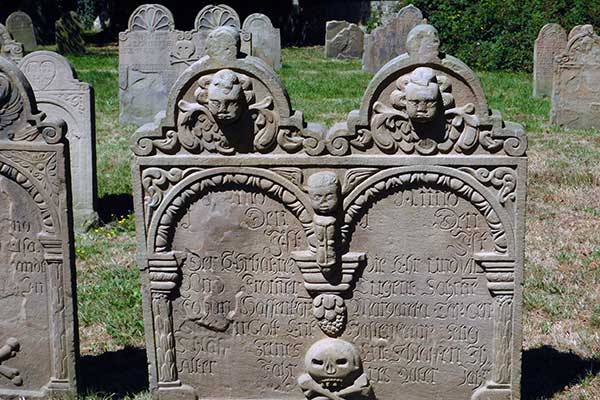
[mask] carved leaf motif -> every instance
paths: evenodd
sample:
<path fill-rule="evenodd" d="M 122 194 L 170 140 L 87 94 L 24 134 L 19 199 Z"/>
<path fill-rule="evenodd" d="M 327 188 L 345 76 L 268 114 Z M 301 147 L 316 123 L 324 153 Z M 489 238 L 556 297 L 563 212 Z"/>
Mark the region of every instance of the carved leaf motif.
<path fill-rule="evenodd" d="M 294 184 L 299 187 L 301 187 L 303 183 L 303 174 L 301 169 L 293 167 L 279 167 L 277 168 L 272 168 L 271 170 L 287 179 Z"/>
<path fill-rule="evenodd" d="M 349 170 L 346 172 L 342 186 L 342 193 L 345 194 L 351 191 L 359 184 L 367 178 L 371 176 L 379 170 L 375 168 L 355 168 Z"/>
<path fill-rule="evenodd" d="M 0 74 L 0 130 L 13 124 L 16 121 L 23 110 L 23 101 L 18 91 L 14 87 L 9 78 L 4 74 Z"/>
<path fill-rule="evenodd" d="M 272 96 L 267 96 L 258 103 L 250 105 L 249 108 L 251 115 L 254 121 L 254 148 L 258 151 L 264 153 L 270 151 L 275 143 L 276 137 L 276 133 L 278 130 L 278 120 L 277 115 L 273 111 L 274 105 Z"/>
<path fill-rule="evenodd" d="M 508 167 L 499 167 L 492 170 L 485 168 L 481 168 L 475 169 L 467 167 L 460 168 L 460 169 L 472 175 L 482 183 L 488 183 L 498 190 L 497 198 L 500 203 L 504 204 L 509 200 L 515 201 L 515 192 L 517 179 L 515 171 Z"/>
<path fill-rule="evenodd" d="M 40 183 L 43 190 L 53 201 L 55 205 L 58 205 L 59 200 L 59 184 L 57 174 L 58 170 L 58 166 L 55 152 L 42 152 L 20 151 L 7 151 L 1 154 L 23 168 L 36 180 Z"/>

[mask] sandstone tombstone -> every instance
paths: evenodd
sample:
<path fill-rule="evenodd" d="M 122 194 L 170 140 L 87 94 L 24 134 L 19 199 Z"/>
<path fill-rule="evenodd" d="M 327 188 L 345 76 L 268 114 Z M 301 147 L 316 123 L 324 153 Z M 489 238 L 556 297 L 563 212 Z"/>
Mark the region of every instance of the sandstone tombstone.
<path fill-rule="evenodd" d="M 581 128 L 600 127 L 600 39 L 592 29 L 584 29 L 570 38 L 564 51 L 558 55 L 555 61 L 552 98 L 551 123 L 570 128 Z"/>
<path fill-rule="evenodd" d="M 364 41 L 363 64 L 363 70 L 375 73 L 385 64 L 392 59 L 406 52 L 407 50 L 405 44 L 408 33 L 415 26 L 424 22 L 423 16 L 420 10 L 411 4 L 401 9 L 394 18 L 389 19 L 385 24 L 376 28 L 370 33 L 365 35 Z"/>
<path fill-rule="evenodd" d="M 534 49 L 533 96 L 537 97 L 550 96 L 552 92 L 553 64 L 556 56 L 564 51 L 567 41 L 567 36 L 565 30 L 559 24 L 551 23 L 542 27 L 535 42 Z"/>
<path fill-rule="evenodd" d="M 327 21 L 326 27 L 325 50 L 325 56 L 329 58 L 348 59 L 362 59 L 364 41 L 364 32 L 356 24 L 345 21 L 334 21 Z"/>
<path fill-rule="evenodd" d="M 419 25 L 409 33 L 406 52 L 375 74 L 366 91 L 359 110 L 350 113 L 347 121 L 327 129 L 319 124 L 304 124 L 302 113 L 294 111 L 281 81 L 255 57 L 237 57 L 235 32 L 227 28 L 207 39 L 208 55 L 187 69 L 173 86 L 163 118 L 138 130 L 132 140 L 132 169 L 151 391 L 156 399 L 404 399 L 485 400 L 519 398 L 520 378 L 521 322 L 527 139 L 520 125 L 503 121 L 498 111 L 490 111 L 478 78 L 461 60 L 438 52 L 438 33 L 431 25 Z"/>
<path fill-rule="evenodd" d="M 251 54 L 256 57 L 259 57 L 273 68 L 277 70 L 281 68 L 281 44 L 280 31 L 278 28 L 274 28 L 271 21 L 265 14 L 255 13 L 250 15 L 245 19 L 242 27 L 242 31 L 247 32 L 251 34 L 252 46 Z"/>
<path fill-rule="evenodd" d="M 573 37 L 582 33 L 594 32 L 593 26 L 588 24 L 584 24 L 586 25 L 578 25 L 572 28 L 568 36 L 567 41 L 570 41 Z"/>
<path fill-rule="evenodd" d="M 85 53 L 85 42 L 83 36 L 83 32 L 84 28 L 80 18 L 76 12 L 70 10 L 70 12 L 63 14 L 61 18 L 55 23 L 57 52 L 61 54 L 75 54 L 77 55 Z"/>
<path fill-rule="evenodd" d="M 37 46 L 37 44 L 32 21 L 28 14 L 21 11 L 16 11 L 9 15 L 6 21 L 6 27 L 15 40 L 22 43 L 25 51 L 33 51 Z"/>
<path fill-rule="evenodd" d="M 74 225 L 76 230 L 83 230 L 98 219 L 95 211 L 96 191 L 95 154 L 95 126 L 94 95 L 92 87 L 87 83 L 78 80 L 74 69 L 67 59 L 56 53 L 48 51 L 38 51 L 29 54 L 18 64 L 33 88 L 39 109 L 47 114 L 65 121 L 68 129 L 67 137 L 69 144 L 71 180 Z"/>
<path fill-rule="evenodd" d="M 7 58 L 15 62 L 19 62 L 23 57 L 24 50 L 22 44 L 14 40 L 4 25 L 0 24 L 0 56 Z"/>
<path fill-rule="evenodd" d="M 15 64 L 0 56 L 0 238 L 0 394 L 0 398 L 8 400 L 76 398 L 76 380 L 75 359 L 77 352 L 76 315 L 74 311 L 74 263 L 72 225 L 69 217 L 68 168 L 64 138 L 64 123 L 46 122 L 44 114 L 38 111 L 32 89 Z"/>

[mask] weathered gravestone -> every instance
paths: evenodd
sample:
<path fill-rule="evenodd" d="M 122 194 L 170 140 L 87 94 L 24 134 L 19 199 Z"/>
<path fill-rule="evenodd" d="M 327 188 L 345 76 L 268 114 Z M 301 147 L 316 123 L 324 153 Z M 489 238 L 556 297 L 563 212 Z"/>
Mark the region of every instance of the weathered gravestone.
<path fill-rule="evenodd" d="M 229 26 L 239 31 L 240 27 L 239 15 L 230 7 L 224 5 L 214 6 L 210 5 L 203 8 L 196 16 L 194 31 L 175 31 L 173 16 L 165 6 L 154 4 L 146 4 L 137 8 L 130 17 L 127 31 L 119 34 L 120 122 L 141 125 L 152 121 L 157 112 L 165 109 L 169 91 L 178 76 L 190 65 L 204 55 L 204 43 L 208 34 L 217 26 Z M 242 35 L 243 51 L 250 55 L 250 35 Z"/>
<path fill-rule="evenodd" d="M 325 50 L 325 56 L 329 58 L 348 59 L 362 59 L 364 41 L 364 32 L 355 24 L 344 21 L 334 21 L 327 21 L 326 27 Z"/>
<path fill-rule="evenodd" d="M 558 55 L 555 62 L 554 71 L 551 117 L 551 123 L 571 128 L 579 128 L 600 127 L 600 38 L 594 33 L 593 29 L 584 29 L 570 38 L 563 53 Z"/>
<path fill-rule="evenodd" d="M 33 51 L 37 46 L 37 44 L 32 21 L 28 14 L 21 11 L 16 11 L 9 15 L 6 21 L 6 27 L 15 40 L 22 43 L 25 51 Z"/>
<path fill-rule="evenodd" d="M 0 56 L 7 58 L 15 62 L 19 62 L 23 57 L 24 50 L 22 44 L 14 40 L 4 25 L 0 24 Z"/>
<path fill-rule="evenodd" d="M 235 32 L 222 27 L 223 35 L 209 36 L 207 57 L 192 65 L 176 80 L 163 120 L 141 127 L 133 138 L 133 179 L 151 389 L 157 399 L 248 399 L 252 398 L 321 399 L 438 399 L 504 399 L 519 398 L 522 291 L 527 140 L 520 125 L 504 121 L 498 112 L 490 112 L 477 76 L 458 59 L 438 53 L 438 33 L 431 25 L 418 25 L 408 36 L 408 52 L 382 68 L 369 83 L 360 109 L 328 130 L 318 124 L 305 125 L 301 113 L 293 111 L 284 87 L 274 73 L 253 57 L 237 58 Z"/>
<path fill-rule="evenodd" d="M 95 127 L 94 94 L 91 86 L 87 83 L 77 80 L 76 74 L 72 66 L 67 59 L 56 53 L 48 51 L 39 51 L 28 54 L 22 61 L 19 66 L 31 84 L 40 110 L 47 114 L 65 121 L 68 129 L 68 138 L 70 154 L 70 162 L 74 225 L 76 229 L 81 230 L 86 228 L 97 220 L 97 215 L 95 211 L 96 187 L 95 160 Z"/>
<path fill-rule="evenodd" d="M 0 264 L 0 378 L 0 398 L 8 400 L 74 398 L 76 393 L 75 357 L 77 352 L 76 317 L 74 313 L 74 269 L 72 225 L 69 217 L 68 170 L 64 146 L 64 125 L 44 121 L 45 115 L 38 111 L 32 89 L 16 65 L 0 56 Z"/>
<path fill-rule="evenodd" d="M 556 56 L 564 51 L 567 41 L 567 36 L 565 30 L 559 24 L 551 23 L 543 26 L 540 31 L 534 45 L 534 52 L 533 93 L 534 97 L 550 96 L 552 92 L 553 64 Z"/>
<path fill-rule="evenodd" d="M 584 25 L 578 25 L 573 27 L 569 33 L 567 40 L 568 41 L 569 41 L 574 37 L 582 33 L 593 32 L 594 30 L 592 25 L 586 24 Z"/>
<path fill-rule="evenodd" d="M 281 68 L 281 46 L 280 31 L 278 28 L 274 28 L 271 21 L 265 14 L 255 13 L 250 15 L 245 19 L 241 30 L 251 34 L 252 46 L 251 54 L 256 57 L 259 57 L 273 68 L 277 70 Z"/>
<path fill-rule="evenodd" d="M 83 36 L 84 25 L 76 12 L 71 11 L 64 14 L 55 24 L 55 35 L 58 54 L 85 54 L 85 42 Z"/>
<path fill-rule="evenodd" d="M 375 73 L 386 63 L 397 56 L 405 53 L 407 49 L 405 45 L 407 36 L 410 30 L 417 25 L 424 22 L 423 16 L 420 10 L 411 4 L 401 9 L 394 17 L 390 19 L 383 25 L 376 28 L 370 33 L 365 35 L 364 42 L 363 63 L 363 70 Z"/>

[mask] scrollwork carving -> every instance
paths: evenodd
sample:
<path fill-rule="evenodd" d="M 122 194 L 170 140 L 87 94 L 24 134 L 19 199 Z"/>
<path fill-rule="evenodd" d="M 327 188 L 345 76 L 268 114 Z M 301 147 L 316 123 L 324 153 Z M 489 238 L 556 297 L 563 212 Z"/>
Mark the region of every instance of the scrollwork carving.
<path fill-rule="evenodd" d="M 17 89 L 15 89 L 13 84 L 7 75 L 0 73 L 0 129 L 3 129 L 13 124 L 19 117 L 23 109 L 23 100 Z"/>
<path fill-rule="evenodd" d="M 18 369 L 9 367 L 3 364 L 8 360 L 15 357 L 20 350 L 20 345 L 17 339 L 10 337 L 6 340 L 4 345 L 0 349 L 0 375 L 9 380 L 16 386 L 23 386 L 23 380 Z"/>
<path fill-rule="evenodd" d="M 516 173 L 514 169 L 507 167 L 498 167 L 493 169 L 483 168 L 478 168 L 476 169 L 468 167 L 463 167 L 459 169 L 464 171 L 475 177 L 478 181 L 489 184 L 493 187 L 498 190 L 497 197 L 498 201 L 502 204 L 504 204 L 508 201 L 515 201 L 515 192 L 517 181 Z"/>

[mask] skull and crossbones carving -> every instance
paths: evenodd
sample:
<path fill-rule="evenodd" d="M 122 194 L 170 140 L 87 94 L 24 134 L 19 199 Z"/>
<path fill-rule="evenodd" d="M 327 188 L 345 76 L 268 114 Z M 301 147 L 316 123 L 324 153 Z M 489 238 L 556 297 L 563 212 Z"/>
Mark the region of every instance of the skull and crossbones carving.
<path fill-rule="evenodd" d="M 359 353 L 354 345 L 341 339 L 325 338 L 313 344 L 306 353 L 305 360 L 306 373 L 301 375 L 298 379 L 298 383 L 307 398 L 311 400 L 365 400 L 373 397 L 373 393 L 367 376 L 363 369 Z"/>
<path fill-rule="evenodd" d="M 18 369 L 11 368 L 1 364 L 17 355 L 16 354 L 20 349 L 20 345 L 16 338 L 11 337 L 6 340 L 6 344 L 0 348 L 0 375 L 10 380 L 14 385 L 19 386 L 23 385 L 23 380 Z"/>

